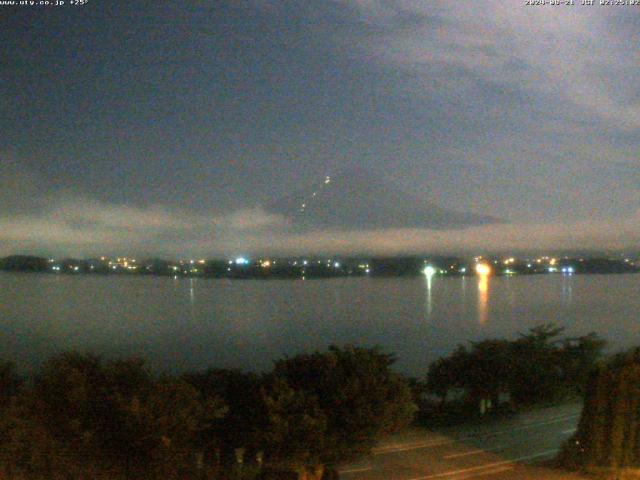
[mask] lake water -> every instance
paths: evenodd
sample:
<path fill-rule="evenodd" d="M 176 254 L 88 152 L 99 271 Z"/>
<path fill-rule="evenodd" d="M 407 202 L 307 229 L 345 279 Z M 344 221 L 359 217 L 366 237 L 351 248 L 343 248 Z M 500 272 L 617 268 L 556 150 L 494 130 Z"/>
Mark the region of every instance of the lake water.
<path fill-rule="evenodd" d="M 143 355 L 154 368 L 175 371 L 198 369 L 214 366 L 260 370 L 269 368 L 273 359 L 305 351 L 325 348 L 332 343 L 353 343 L 365 346 L 379 345 L 398 356 L 397 369 L 410 375 L 423 376 L 430 361 L 453 350 L 458 343 L 491 337 L 512 337 L 538 324 L 550 321 L 567 328 L 568 334 L 585 334 L 593 330 L 609 341 L 610 348 L 616 350 L 640 344 L 640 275 L 592 275 L 572 276 L 550 275 L 490 278 L 485 282 L 476 278 L 384 278 L 351 278 L 320 280 L 235 281 L 206 279 L 176 279 L 155 277 L 25 274 L 0 273 L 0 357 L 16 361 L 24 372 L 29 372 L 51 353 L 69 348 L 109 355 Z"/>

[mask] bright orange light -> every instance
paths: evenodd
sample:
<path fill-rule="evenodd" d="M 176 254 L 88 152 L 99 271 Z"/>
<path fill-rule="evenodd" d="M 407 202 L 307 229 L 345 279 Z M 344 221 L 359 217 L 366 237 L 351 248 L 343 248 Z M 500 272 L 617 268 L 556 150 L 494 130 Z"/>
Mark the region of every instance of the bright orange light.
<path fill-rule="evenodd" d="M 488 264 L 482 263 L 478 263 L 476 266 L 476 273 L 481 276 L 487 276 L 491 274 L 491 268 Z"/>
<path fill-rule="evenodd" d="M 479 274 L 478 279 L 478 309 L 479 321 L 481 325 L 486 324 L 488 316 L 488 309 L 489 287 L 489 273 L 485 274 Z M 482 264 L 477 265 L 481 266 Z M 490 268 L 487 270 L 490 271 Z"/>

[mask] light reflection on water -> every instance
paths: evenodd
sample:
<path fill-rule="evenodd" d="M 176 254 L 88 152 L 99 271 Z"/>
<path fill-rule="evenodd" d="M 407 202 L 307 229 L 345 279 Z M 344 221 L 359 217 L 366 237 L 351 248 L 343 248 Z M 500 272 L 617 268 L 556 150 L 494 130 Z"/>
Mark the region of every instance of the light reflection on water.
<path fill-rule="evenodd" d="M 489 301 L 489 275 L 480 275 L 477 277 L 478 289 L 478 320 L 480 325 L 484 325 L 487 321 Z"/>
<path fill-rule="evenodd" d="M 432 293 L 433 275 L 425 275 L 426 283 L 426 288 L 427 296 L 426 301 L 427 309 L 426 313 L 428 318 L 430 317 L 432 312 L 433 306 Z"/>
<path fill-rule="evenodd" d="M 190 278 L 189 281 L 189 293 L 190 303 L 193 305 L 195 302 L 195 296 L 194 283 L 196 280 L 197 279 Z"/>
<path fill-rule="evenodd" d="M 12 358 L 27 370 L 56 350 L 73 348 L 111 355 L 143 355 L 156 368 L 180 370 L 218 366 L 259 370 L 270 368 L 274 359 L 304 351 L 326 348 L 330 343 L 378 345 L 398 355 L 398 369 L 410 374 L 423 376 L 430 361 L 453 350 L 457 344 L 489 337 L 512 337 L 540 323 L 553 322 L 566 327 L 570 335 L 596 331 L 617 348 L 640 344 L 640 324 L 637 313 L 640 309 L 640 275 L 569 276 L 553 275 L 476 278 L 360 278 L 296 281 L 242 281 L 140 277 L 28 275 L 0 273 L 0 356 Z"/>

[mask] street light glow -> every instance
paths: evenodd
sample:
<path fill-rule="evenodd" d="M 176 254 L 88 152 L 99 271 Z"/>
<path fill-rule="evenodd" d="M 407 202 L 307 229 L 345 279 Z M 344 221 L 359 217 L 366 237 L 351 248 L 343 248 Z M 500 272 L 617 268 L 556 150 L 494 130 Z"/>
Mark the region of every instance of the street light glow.
<path fill-rule="evenodd" d="M 437 271 L 433 266 L 429 265 L 427 266 L 426 266 L 423 272 L 429 278 L 435 275 Z"/>
<path fill-rule="evenodd" d="M 491 274 L 491 268 L 488 264 L 482 263 L 478 263 L 476 266 L 476 273 L 481 276 L 487 276 Z"/>

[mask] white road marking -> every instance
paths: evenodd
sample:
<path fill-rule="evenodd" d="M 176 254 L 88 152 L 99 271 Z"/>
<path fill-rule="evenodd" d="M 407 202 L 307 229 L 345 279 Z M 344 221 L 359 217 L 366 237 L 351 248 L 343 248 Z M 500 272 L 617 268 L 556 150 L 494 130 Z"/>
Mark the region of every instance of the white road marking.
<path fill-rule="evenodd" d="M 554 449 L 548 450 L 534 454 L 521 457 L 514 459 L 510 460 L 513 462 L 518 462 L 546 456 L 549 456 L 558 452 L 558 448 Z"/>
<path fill-rule="evenodd" d="M 425 442 L 409 444 L 397 444 L 389 446 L 375 448 L 371 451 L 374 455 L 378 455 L 398 452 L 412 450 L 429 448 L 454 443 L 457 441 L 453 439 L 444 439 L 437 441 Z"/>
<path fill-rule="evenodd" d="M 456 458 L 473 455 L 482 453 L 493 452 L 501 449 L 504 448 L 504 444 L 500 446 L 491 448 L 492 449 L 475 449 L 470 451 L 459 453 L 447 455 L 442 458 L 446 459 L 451 459 Z"/>
<path fill-rule="evenodd" d="M 409 480 L 425 480 L 444 477 L 478 471 L 479 470 L 485 470 L 489 468 L 509 465 L 513 465 L 517 462 L 550 455 L 556 453 L 557 449 L 542 452 L 513 459 L 505 460 L 482 465 L 435 474 L 413 478 Z"/>
<path fill-rule="evenodd" d="M 528 424 L 508 429 L 493 431 L 481 434 L 470 435 L 463 437 L 439 440 L 428 442 L 424 442 L 401 444 L 394 444 L 372 449 L 373 455 L 378 455 L 420 449 L 424 449 L 459 442 L 504 434 L 512 432 L 535 428 L 541 426 L 557 423 L 577 417 L 579 414 L 565 415 L 567 416 L 556 417 L 546 421 Z"/>
<path fill-rule="evenodd" d="M 457 437 L 456 441 L 462 441 L 477 438 L 481 438 L 489 436 L 501 435 L 501 434 L 524 430 L 534 428 L 539 426 L 543 426 L 564 421 L 578 416 L 578 414 L 567 416 L 536 423 L 528 424 L 508 429 L 501 430 L 475 435 L 470 435 L 466 437 L 458 438 Z"/>
<path fill-rule="evenodd" d="M 569 414 L 565 414 L 554 416 L 547 418 L 543 418 L 542 421 L 544 422 L 554 420 L 558 420 L 571 418 L 579 415 L 579 413 L 573 413 Z M 529 423 L 539 423 L 536 421 L 532 422 Z"/>

